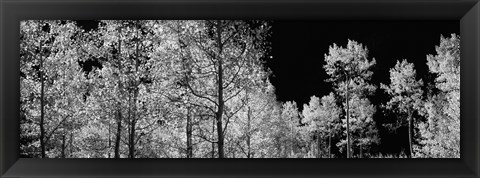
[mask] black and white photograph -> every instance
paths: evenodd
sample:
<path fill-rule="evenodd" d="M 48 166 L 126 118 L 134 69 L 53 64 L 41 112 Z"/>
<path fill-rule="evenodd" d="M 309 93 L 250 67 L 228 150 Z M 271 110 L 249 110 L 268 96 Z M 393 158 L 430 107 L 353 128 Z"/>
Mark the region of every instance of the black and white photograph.
<path fill-rule="evenodd" d="M 356 20 L 260 20 L 20 20 L 20 136 L 20 158 L 356 158 L 460 158 L 460 26 L 458 20 Z"/>

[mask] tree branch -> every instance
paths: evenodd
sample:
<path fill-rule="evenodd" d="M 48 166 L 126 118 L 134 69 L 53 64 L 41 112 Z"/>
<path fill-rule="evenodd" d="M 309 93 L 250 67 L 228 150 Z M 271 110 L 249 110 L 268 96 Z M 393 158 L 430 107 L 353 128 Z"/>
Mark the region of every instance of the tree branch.
<path fill-rule="evenodd" d="M 238 70 L 236 72 L 233 76 L 231 80 L 228 82 L 227 82 L 225 86 L 222 87 L 226 88 L 229 87 L 235 80 L 239 75 L 240 72 L 242 68 L 241 66 L 238 66 Z M 246 62 L 244 60 L 242 65 Z"/>
<path fill-rule="evenodd" d="M 204 99 L 205 99 L 213 103 L 217 106 L 218 106 L 218 103 L 217 103 L 213 100 L 210 98 L 200 95 L 192 88 L 188 79 L 188 76 L 187 79 L 187 87 L 191 92 L 194 96 Z"/>
<path fill-rule="evenodd" d="M 204 136 L 195 134 L 192 133 L 192 136 L 195 136 L 204 140 L 211 143 L 217 143 L 217 141 L 213 141 L 209 139 Z"/>
<path fill-rule="evenodd" d="M 217 112 L 215 110 L 210 107 L 203 105 L 198 104 L 191 102 L 193 103 L 188 103 L 191 105 L 199 107 L 208 109 L 209 110 L 214 113 Z"/>
<path fill-rule="evenodd" d="M 243 89 L 239 89 L 235 94 L 231 96 L 226 99 L 225 98 L 225 102 L 226 102 L 238 95 L 242 90 Z"/>
<path fill-rule="evenodd" d="M 242 107 L 241 105 L 235 112 L 233 112 L 229 117 L 226 110 L 224 110 L 224 112 L 227 117 L 227 121 L 224 130 L 223 128 L 223 133 L 221 134 L 225 135 L 227 128 L 228 130 L 228 125 L 230 121 L 231 118 L 243 108 L 246 104 L 246 103 L 244 100 L 242 103 Z"/>
<path fill-rule="evenodd" d="M 53 134 L 60 126 L 61 125 L 62 125 L 65 120 L 70 117 L 71 117 L 71 115 L 67 115 L 67 116 L 63 118 L 61 122 L 57 125 L 56 126 L 49 134 L 45 139 L 45 140 L 49 140 L 50 138 Z"/>

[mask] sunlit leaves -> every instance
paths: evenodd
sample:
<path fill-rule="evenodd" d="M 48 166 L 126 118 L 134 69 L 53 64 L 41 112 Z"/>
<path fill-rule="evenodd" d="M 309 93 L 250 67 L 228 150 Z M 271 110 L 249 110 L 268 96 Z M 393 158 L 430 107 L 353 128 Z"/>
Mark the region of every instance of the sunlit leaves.
<path fill-rule="evenodd" d="M 84 91 L 84 76 L 78 62 L 82 60 L 80 52 L 75 47 L 82 42 L 71 40 L 76 37 L 82 32 L 72 21 L 36 21 L 30 20 L 21 22 L 20 55 L 20 70 L 23 75 L 20 79 L 22 108 L 26 110 L 25 117 L 38 127 L 42 125 L 46 127 L 43 138 L 47 149 L 46 154 L 55 158 L 59 155 L 55 150 L 47 151 L 58 146 L 58 142 L 57 138 L 69 132 L 75 131 L 81 123 L 78 119 L 74 119 L 81 113 L 82 103 Z M 40 122 L 41 118 L 40 113 L 43 109 L 46 114 L 44 122 Z M 45 89 L 40 91 L 41 80 L 44 80 Z M 41 109 L 40 105 L 42 99 L 46 105 Z M 39 97 L 43 91 L 44 97 Z M 22 127 L 32 127 L 27 125 L 22 125 Z M 62 141 L 64 146 L 66 141 Z"/>
<path fill-rule="evenodd" d="M 423 86 L 423 82 L 421 79 L 417 80 L 416 77 L 416 72 L 412 63 L 408 63 L 407 60 L 398 61 L 394 67 L 395 68 L 390 69 L 390 85 L 388 86 L 381 83 L 381 88 L 385 90 L 392 98 L 387 104 L 387 108 L 391 109 L 396 108 L 399 112 L 403 113 L 412 112 L 420 109 L 423 104 L 422 101 L 423 90 L 420 88 Z"/>
<path fill-rule="evenodd" d="M 268 21 L 222 20 L 110 20 L 98 21 L 98 27 L 85 32 L 73 21 L 47 21 L 20 21 L 20 79 L 21 143 L 22 157 L 39 157 L 41 144 L 39 140 L 41 110 L 40 101 L 44 101 L 46 153 L 47 157 L 112 158 L 118 152 L 118 157 L 153 158 L 220 157 L 220 148 L 224 148 L 224 157 L 247 158 L 277 158 L 344 157 L 346 139 L 345 134 L 348 115 L 353 157 L 371 156 L 380 140 L 377 125 L 374 121 L 373 115 L 379 112 L 370 100 L 378 87 L 370 82 L 376 60 L 369 57 L 367 47 L 350 39 L 344 47 L 333 44 L 324 58 L 323 68 L 333 86 L 331 93 L 321 97 L 312 96 L 301 112 L 295 101 L 281 102 L 276 100 L 275 88 L 269 81 L 270 70 L 266 68 L 264 60 L 270 49 L 269 39 L 271 25 Z M 426 83 L 439 89 L 422 91 L 423 81 L 417 78 L 413 64 L 405 60 L 397 62 L 390 71 L 390 85 L 380 85 L 392 98 L 384 105 L 400 117 L 416 111 L 426 118 L 415 123 L 418 157 L 459 157 L 459 37 L 453 34 L 451 38 L 442 38 L 436 54 L 427 56 L 429 70 L 437 77 L 434 84 Z M 46 88 L 40 89 L 43 80 Z M 225 143 L 221 145 L 222 136 Z"/>
<path fill-rule="evenodd" d="M 456 158 L 460 157 L 460 36 L 453 34 L 450 38 L 441 37 L 440 41 L 440 45 L 436 47 L 437 55 L 427 55 L 427 64 L 431 73 L 438 75 L 435 81 L 436 86 L 440 91 L 427 99 L 425 106 L 425 116 L 428 121 L 419 125 L 422 140 L 420 141 L 421 145 L 417 148 L 419 152 L 417 156 L 422 157 L 433 157 Z"/>
<path fill-rule="evenodd" d="M 376 132 L 375 123 L 372 119 L 375 109 L 366 97 L 371 96 L 377 88 L 369 82 L 373 73 L 372 70 L 376 63 L 375 59 L 368 59 L 368 49 L 361 44 L 352 40 L 348 40 L 347 46 L 345 48 L 334 44 L 330 46 L 328 56 L 326 53 L 324 59 L 326 63 L 323 67 L 330 78 L 325 81 L 334 82 L 335 90 L 342 100 L 345 119 L 342 119 L 343 125 L 346 129 L 347 123 L 351 126 L 350 130 L 345 130 L 347 136 L 356 139 L 351 142 L 355 145 L 361 145 L 372 144 L 378 142 L 377 138 L 371 137 L 369 141 L 365 140 L 367 136 L 366 132 Z M 340 146 L 347 144 L 347 147 L 352 147 L 346 143 L 348 141 L 341 141 L 336 145 Z M 358 141 L 361 141 L 361 144 L 354 144 Z M 363 148 L 361 146 L 360 152 L 361 154 Z M 366 129 L 357 129 L 359 128 L 368 128 Z"/>
<path fill-rule="evenodd" d="M 335 133 L 338 127 L 335 127 L 335 122 L 338 122 L 341 114 L 341 110 L 336 103 L 336 99 L 333 93 L 322 97 L 321 100 L 316 96 L 312 96 L 308 105 L 304 105 L 302 113 L 303 115 L 303 121 L 301 121 L 307 125 L 304 127 L 309 133 L 309 138 L 317 138 L 319 140 L 324 140 L 330 139 L 328 144 L 325 140 L 323 144 L 332 146 L 331 139 L 333 133 Z M 326 149 L 321 149 L 325 152 L 329 152 L 330 147 L 322 146 Z M 316 147 L 319 147 L 318 143 Z"/>
<path fill-rule="evenodd" d="M 368 60 L 368 49 L 361 44 L 357 42 L 349 39 L 346 48 L 344 48 L 335 44 L 329 47 L 329 53 L 325 55 L 325 59 L 326 65 L 324 65 L 325 72 L 332 78 L 328 81 L 334 81 L 345 80 L 345 77 L 352 76 L 359 77 L 363 79 L 369 79 L 373 73 L 370 69 L 376 64 L 375 59 Z"/>

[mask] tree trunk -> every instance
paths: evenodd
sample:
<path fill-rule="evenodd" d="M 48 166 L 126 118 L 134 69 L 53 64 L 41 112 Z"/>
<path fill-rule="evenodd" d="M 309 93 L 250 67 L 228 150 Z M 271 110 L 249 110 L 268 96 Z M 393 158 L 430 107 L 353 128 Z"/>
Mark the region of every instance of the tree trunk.
<path fill-rule="evenodd" d="M 61 154 L 61 158 L 66 158 L 66 149 L 67 145 L 66 140 L 67 133 L 66 130 L 66 126 L 65 122 L 62 122 L 62 129 L 63 127 L 62 135 L 62 139 Z M 52 135 L 53 133 L 54 132 L 56 131 L 52 131 Z"/>
<path fill-rule="evenodd" d="M 247 150 L 248 148 L 247 153 L 247 158 L 251 158 L 251 134 L 250 136 L 251 132 L 251 111 L 249 106 L 248 105 L 247 112 Z"/>
<path fill-rule="evenodd" d="M 359 157 L 362 158 L 363 158 L 363 143 L 360 143 L 359 148 Z M 367 137 L 362 133 L 361 132 L 359 140 L 362 140 L 360 139 Z"/>
<path fill-rule="evenodd" d="M 117 129 L 115 143 L 114 158 L 120 158 L 119 151 L 120 143 L 121 139 L 122 123 L 122 119 L 121 110 L 117 110 Z"/>
<path fill-rule="evenodd" d="M 43 77 L 44 73 L 43 64 L 44 63 L 42 55 L 42 43 L 40 43 L 40 80 L 41 84 L 40 108 L 41 106 L 40 111 L 41 112 L 40 119 L 40 124 L 39 122 L 40 128 L 40 138 L 41 153 L 41 157 L 43 158 L 47 157 L 45 155 L 46 150 L 45 149 L 45 141 L 46 143 L 45 136 L 44 119 L 45 115 L 44 106 L 45 105 L 44 100 L 44 75 Z"/>
<path fill-rule="evenodd" d="M 187 145 L 187 158 L 192 158 L 193 156 L 192 136 L 192 131 L 191 114 L 190 107 L 187 107 L 187 122 L 186 127 Z"/>
<path fill-rule="evenodd" d="M 135 129 L 136 120 L 135 122 L 135 116 L 133 116 L 131 106 L 131 96 L 129 92 L 128 109 L 128 120 L 131 121 L 127 124 L 129 124 L 128 131 L 128 144 L 129 154 L 129 158 L 134 158 L 135 145 L 134 141 Z"/>
<path fill-rule="evenodd" d="M 135 135 L 136 127 L 138 119 L 138 110 L 137 106 L 138 90 L 138 85 L 140 85 L 140 79 L 136 79 L 135 75 L 132 83 L 133 93 L 133 110 L 131 123 L 130 134 L 130 146 L 129 150 L 130 154 L 130 158 L 135 158 Z M 135 34 L 136 38 L 135 45 L 135 72 L 139 73 L 138 72 L 138 68 L 140 64 L 140 57 L 139 59 L 140 50 L 139 46 L 140 36 L 138 33 L 140 27 L 137 19 L 136 23 L 136 27 Z"/>
<path fill-rule="evenodd" d="M 294 129 L 295 125 L 293 125 L 295 124 L 291 125 L 290 138 L 291 145 L 290 146 L 290 153 L 287 154 L 290 154 L 290 157 L 293 158 L 295 151 L 295 144 L 296 140 L 294 139 L 296 139 L 294 133 Z"/>
<path fill-rule="evenodd" d="M 212 143 L 212 146 L 211 157 L 214 158 L 215 150 L 215 142 L 212 141 L 211 145 Z M 215 127 L 215 120 L 213 120 L 212 127 L 212 140 L 214 139 Z"/>
<path fill-rule="evenodd" d="M 109 121 L 108 128 L 108 158 L 111 158 L 111 142 L 112 144 L 111 139 L 111 124 Z"/>
<path fill-rule="evenodd" d="M 218 146 L 218 154 L 219 154 L 218 158 L 224 158 L 224 150 L 223 146 L 224 146 L 223 138 L 222 125 L 222 120 L 221 122 L 222 116 L 218 116 L 223 114 L 217 114 L 217 128 L 218 142 L 217 140 Z M 219 111 L 221 111 L 224 109 L 219 109 Z"/>
<path fill-rule="evenodd" d="M 221 36 L 221 24 L 219 20 L 217 20 L 217 43 L 219 47 L 218 54 L 218 84 L 217 82 L 218 88 L 218 109 L 216 115 L 217 124 L 218 146 L 218 152 L 219 158 L 224 158 L 224 141 L 223 132 L 222 119 L 224 107 L 223 94 L 223 66 L 221 54 L 223 49 L 222 45 Z"/>
<path fill-rule="evenodd" d="M 317 144 L 317 158 L 321 158 L 321 149 L 320 136 L 320 132 L 318 132 L 317 135 L 317 140 L 316 138 Z"/>
<path fill-rule="evenodd" d="M 130 125 L 131 126 L 130 128 L 129 147 L 129 158 L 134 158 L 135 156 L 135 142 L 134 144 L 135 138 L 135 130 L 136 122 L 135 118 L 133 118 Z"/>
<path fill-rule="evenodd" d="M 73 157 L 72 153 L 73 155 L 73 133 L 74 132 L 70 133 L 69 144 L 69 157 Z"/>
<path fill-rule="evenodd" d="M 361 150 L 359 150 L 360 152 L 359 155 L 360 153 L 359 157 L 362 158 L 363 158 L 363 145 L 361 144 L 359 148 Z"/>
<path fill-rule="evenodd" d="M 65 158 L 65 157 L 66 153 L 65 155 L 66 145 L 66 139 L 65 132 L 62 136 L 62 141 L 61 154 L 61 158 Z"/>
<path fill-rule="evenodd" d="M 349 120 L 349 86 L 350 80 L 349 82 L 349 77 L 347 74 L 347 84 L 346 91 L 347 89 L 346 94 L 346 105 L 347 109 L 346 113 L 347 115 L 346 119 L 347 125 L 346 131 L 347 135 L 347 158 L 350 158 L 350 145 L 351 147 L 350 142 L 349 125 L 350 127 Z"/>
<path fill-rule="evenodd" d="M 119 101 L 117 104 L 117 129 L 115 143 L 115 149 L 114 158 L 120 158 L 120 153 L 119 153 L 121 137 L 122 125 L 122 116 L 121 104 Z M 120 73 L 121 71 L 121 41 L 122 43 L 121 36 L 122 31 L 121 27 L 117 30 L 119 30 L 118 43 L 118 51 L 117 62 Z M 121 97 L 122 93 L 122 88 L 120 74 L 119 72 L 118 77 L 118 87 L 120 95 Z"/>
<path fill-rule="evenodd" d="M 329 158 L 331 158 L 331 124 L 329 124 L 329 148 L 328 155 L 329 153 Z"/>
<path fill-rule="evenodd" d="M 412 137 L 412 114 L 413 113 L 409 112 L 408 125 L 409 141 L 409 150 L 410 152 L 409 157 L 410 159 L 413 155 Z"/>
<path fill-rule="evenodd" d="M 128 158 L 132 158 L 131 155 L 132 153 L 131 146 L 133 142 L 132 143 L 131 136 L 132 131 L 131 126 L 132 126 L 131 109 L 131 98 L 129 88 L 130 90 L 130 86 L 127 83 L 127 92 L 128 97 L 127 106 L 128 107 L 127 112 L 127 119 L 126 117 L 127 123 L 127 142 L 128 154 Z"/>
<path fill-rule="evenodd" d="M 138 119 L 137 112 L 138 114 L 137 107 L 137 103 L 138 93 L 139 91 L 138 86 L 141 82 L 134 76 L 133 82 L 131 82 L 134 94 L 133 99 L 133 111 L 130 112 L 133 112 L 131 120 L 130 137 L 129 146 L 129 157 L 131 158 L 135 158 L 135 145 L 136 123 Z M 135 70 L 138 74 L 139 63 L 140 65 L 139 56 L 139 44 L 140 38 L 138 32 L 139 26 L 138 21 L 136 21 L 136 25 L 137 27 L 135 31 L 136 35 L 135 54 Z"/>

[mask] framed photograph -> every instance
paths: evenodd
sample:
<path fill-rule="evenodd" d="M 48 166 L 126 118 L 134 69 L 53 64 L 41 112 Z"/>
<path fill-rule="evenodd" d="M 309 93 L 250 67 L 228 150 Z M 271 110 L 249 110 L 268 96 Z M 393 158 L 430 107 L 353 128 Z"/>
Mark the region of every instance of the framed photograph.
<path fill-rule="evenodd" d="M 58 1 L 1 1 L 0 120 L 0 177 L 200 177 L 263 177 L 480 177 L 479 151 L 478 75 L 480 54 L 480 3 L 476 0 L 460 1 L 337 1 L 310 0 L 300 1 L 283 0 L 251 1 L 132 1 L 128 0 Z"/>

